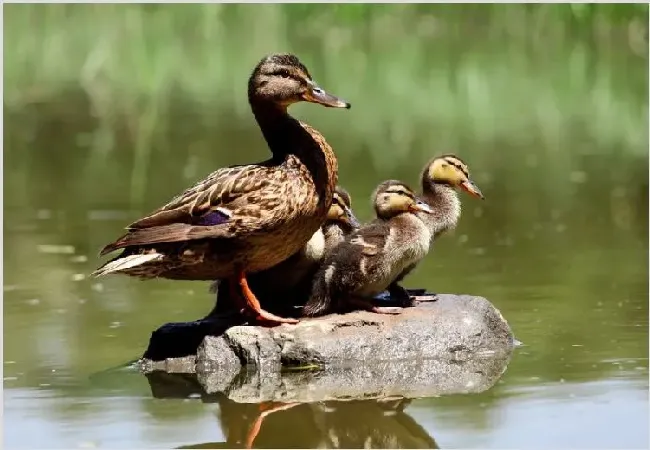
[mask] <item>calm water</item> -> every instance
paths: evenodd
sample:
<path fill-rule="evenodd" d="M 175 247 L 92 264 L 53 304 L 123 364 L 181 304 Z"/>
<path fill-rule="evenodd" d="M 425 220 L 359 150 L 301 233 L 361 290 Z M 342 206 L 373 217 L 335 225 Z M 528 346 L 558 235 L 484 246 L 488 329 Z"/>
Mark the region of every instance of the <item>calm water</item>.
<path fill-rule="evenodd" d="M 334 405 L 308 405 L 271 415 L 261 430 L 257 446 L 309 446 L 332 441 L 334 434 L 341 446 L 362 446 L 366 435 L 362 431 L 369 420 L 380 428 L 372 446 L 467 447 L 643 447 L 648 445 L 648 341 L 646 180 L 635 178 L 620 186 L 611 186 L 595 176 L 602 161 L 586 159 L 580 182 L 561 181 L 572 194 L 558 205 L 545 194 L 545 185 L 521 186 L 491 181 L 485 168 L 471 166 L 487 198 L 483 203 L 464 196 L 464 215 L 456 232 L 439 241 L 433 254 L 407 284 L 440 290 L 484 295 L 498 305 L 524 346 L 517 350 L 503 378 L 491 389 L 483 394 L 412 400 L 401 414 L 384 415 L 376 402 Z M 112 194 L 121 200 L 108 207 L 98 192 L 103 190 L 73 170 L 67 173 L 34 166 L 21 175 L 26 183 L 5 184 L 5 192 L 14 192 L 25 203 L 5 199 L 4 346 L 5 442 L 8 447 L 166 447 L 225 441 L 225 429 L 248 427 L 255 415 L 225 401 L 201 401 L 194 392 L 184 399 L 154 399 L 146 377 L 126 369 L 91 378 L 93 374 L 139 357 L 153 329 L 164 322 L 197 319 L 212 306 L 206 283 L 154 281 L 144 282 L 118 277 L 96 281 L 85 276 L 99 264 L 95 252 L 141 211 L 128 210 L 128 190 Z M 351 190 L 359 216 L 369 218 L 367 196 L 376 182 L 390 174 L 355 170 L 354 162 L 341 157 L 342 183 Z M 150 206 L 165 200 L 173 192 L 166 177 L 153 173 Z M 400 161 L 399 176 L 413 182 L 423 161 Z M 47 151 L 63 149 L 70 135 Z M 246 141 L 246 136 L 231 137 L 233 146 Z M 325 413 L 327 426 L 311 423 Z M 172 187 L 180 189 L 184 180 L 178 179 Z M 347 428 L 356 429 L 360 436 L 351 436 Z M 292 428 L 310 430 L 295 435 Z"/>
<path fill-rule="evenodd" d="M 339 154 L 341 183 L 352 193 L 354 209 L 361 219 L 370 219 L 369 196 L 376 185 L 386 178 L 400 178 L 414 185 L 424 163 L 435 154 L 452 150 L 466 159 L 487 200 L 481 202 L 463 195 L 464 213 L 457 231 L 439 240 L 426 261 L 405 285 L 486 296 L 499 308 L 524 346 L 517 349 L 504 375 L 493 388 L 480 394 L 396 401 L 305 404 L 267 416 L 255 445 L 262 447 L 393 447 L 648 448 L 648 161 L 646 152 L 625 152 L 580 131 L 564 128 L 556 144 L 528 139 L 518 144 L 495 142 L 449 149 L 411 138 L 405 150 L 397 132 L 375 147 L 345 130 L 355 125 L 355 108 L 341 112 L 300 105 L 294 114 L 307 119 L 324 133 Z M 216 167 L 265 158 L 265 149 L 251 118 L 227 120 L 229 109 L 204 118 L 186 105 L 178 105 L 167 131 L 152 140 L 152 153 L 142 157 L 143 141 L 123 128 L 109 138 L 91 115 L 88 103 L 73 90 L 47 102 L 32 104 L 19 111 L 5 109 L 4 166 L 4 443 L 10 448 L 139 448 L 224 445 L 225 440 L 237 441 L 260 413 L 255 405 L 239 405 L 221 397 L 201 395 L 189 380 L 175 393 L 152 395 L 152 380 L 130 369 L 105 371 L 140 357 L 152 331 L 163 323 L 196 319 L 211 309 L 213 300 L 206 283 L 135 280 L 118 276 L 94 281 L 86 276 L 101 263 L 96 252 L 134 219 L 156 207 Z M 356 86 L 350 90 L 360 103 L 374 94 Z M 413 124 L 411 132 L 430 133 L 429 124 Z M 334 92 L 346 98 L 345 85 Z"/>

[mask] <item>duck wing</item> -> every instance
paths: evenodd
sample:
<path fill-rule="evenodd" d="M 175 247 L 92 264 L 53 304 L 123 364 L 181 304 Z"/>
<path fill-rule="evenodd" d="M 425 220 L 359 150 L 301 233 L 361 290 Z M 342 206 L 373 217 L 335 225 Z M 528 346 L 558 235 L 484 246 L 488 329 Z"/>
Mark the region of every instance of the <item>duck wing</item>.
<path fill-rule="evenodd" d="M 298 202 L 304 202 L 304 191 L 302 196 L 296 192 L 302 184 L 298 178 L 288 181 L 290 172 L 282 167 L 285 163 L 278 165 L 270 160 L 260 164 L 232 166 L 215 171 L 206 178 L 173 199 L 165 205 L 127 227 L 128 232 L 114 242 L 104 247 L 100 255 L 125 247 L 162 243 L 177 242 L 207 238 L 225 238 L 244 235 L 266 228 L 274 228 L 288 212 L 278 212 L 279 207 L 288 208 L 292 211 L 299 207 Z"/>

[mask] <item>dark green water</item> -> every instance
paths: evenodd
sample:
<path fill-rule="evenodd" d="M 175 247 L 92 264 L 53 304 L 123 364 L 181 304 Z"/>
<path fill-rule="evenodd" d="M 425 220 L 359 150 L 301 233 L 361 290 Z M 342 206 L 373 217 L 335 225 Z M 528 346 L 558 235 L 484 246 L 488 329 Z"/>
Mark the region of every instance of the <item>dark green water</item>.
<path fill-rule="evenodd" d="M 524 346 L 517 349 L 504 375 L 494 387 L 482 394 L 413 399 L 402 413 L 386 413 L 385 405 L 375 402 L 303 405 L 270 415 L 255 444 L 262 447 L 389 447 L 648 448 L 648 176 L 647 141 L 638 147 L 626 146 L 566 119 L 578 109 L 585 119 L 598 113 L 586 103 L 559 110 L 552 120 L 545 116 L 547 140 L 521 132 L 514 140 L 500 135 L 477 138 L 469 109 L 464 127 L 447 126 L 438 114 L 430 119 L 409 120 L 408 102 L 385 104 L 377 114 L 394 118 L 398 125 L 358 126 L 372 122 L 367 104 L 381 105 L 380 81 L 368 85 L 332 78 L 327 88 L 353 102 L 351 111 L 333 111 L 310 105 L 296 107 L 294 113 L 322 131 L 339 155 L 341 184 L 351 192 L 355 211 L 361 219 L 370 219 L 369 195 L 380 181 L 395 177 L 416 185 L 420 169 L 431 156 L 451 150 L 464 158 L 487 199 L 483 202 L 463 196 L 463 216 L 455 233 L 442 237 L 426 260 L 405 285 L 488 297 L 501 311 Z M 93 375 L 141 356 L 152 330 L 164 323 L 197 319 L 213 306 L 206 282 L 135 281 L 119 276 L 94 281 L 86 276 L 101 263 L 96 252 L 125 226 L 219 166 L 266 158 L 266 150 L 250 116 L 234 113 L 227 101 L 210 111 L 179 99 L 169 101 L 165 125 L 144 138 L 135 118 L 109 125 L 93 118 L 91 106 L 75 86 L 70 91 L 19 107 L 4 107 L 4 440 L 6 448 L 172 447 L 224 442 L 249 427 L 256 415 L 256 405 L 237 405 L 222 399 L 203 401 L 195 393 L 185 398 L 153 398 L 148 379 L 130 369 Z M 595 90 L 594 95 L 616 95 L 628 72 L 642 78 L 648 61 L 634 61 L 613 72 L 621 81 L 606 92 Z M 530 115 L 548 94 L 531 91 L 531 98 L 520 105 L 522 115 Z M 513 101 L 493 102 L 494 117 L 502 117 Z M 448 67 L 449 57 L 437 55 L 427 67 Z M 239 86 L 238 112 L 246 109 L 243 80 Z M 379 69 L 374 76 L 381 81 L 398 75 Z M 621 116 L 611 118 L 612 128 L 625 126 Z M 445 135 L 444 146 L 436 140 L 436 129 Z M 408 97 L 394 90 L 391 99 Z M 408 79 L 408 69 L 396 79 Z"/>

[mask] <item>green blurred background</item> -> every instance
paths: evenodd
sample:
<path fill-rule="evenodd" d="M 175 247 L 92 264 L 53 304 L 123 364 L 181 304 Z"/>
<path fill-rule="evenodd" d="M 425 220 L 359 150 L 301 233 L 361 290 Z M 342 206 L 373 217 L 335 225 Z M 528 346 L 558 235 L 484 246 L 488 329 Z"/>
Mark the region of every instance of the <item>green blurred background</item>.
<path fill-rule="evenodd" d="M 339 156 L 341 184 L 351 192 L 355 211 L 361 219 L 370 219 L 369 194 L 382 179 L 399 178 L 415 186 L 423 164 L 435 154 L 453 152 L 464 158 L 487 199 L 483 203 L 463 195 L 463 214 L 458 230 L 437 242 L 433 252 L 405 285 L 486 296 L 500 309 L 526 347 L 518 350 L 501 382 L 487 393 L 476 396 L 418 400 L 415 409 L 423 412 L 423 424 L 443 446 L 647 446 L 648 330 L 648 5 L 300 5 L 107 5 L 9 5 L 4 6 L 4 378 L 7 445 L 65 447 L 87 441 L 112 446 L 181 445 L 218 434 L 218 425 L 194 428 L 206 410 L 201 404 L 153 401 L 141 376 L 119 379 L 111 388 L 93 386 L 87 375 L 140 356 L 153 329 L 166 322 L 197 319 L 213 306 L 205 282 L 136 281 L 125 277 L 90 280 L 86 276 L 101 263 L 96 252 L 136 218 L 155 208 L 217 167 L 266 159 L 268 152 L 247 105 L 246 83 L 253 66 L 268 52 L 295 52 L 323 87 L 353 104 L 349 112 L 297 104 L 290 112 L 321 130 Z M 523 433 L 521 424 L 505 419 L 501 408 L 521 408 L 532 415 L 529 421 L 557 429 L 572 424 L 563 441 L 540 430 Z M 618 433 L 594 426 L 595 417 L 604 418 Z M 573 401 L 554 392 L 572 385 Z M 167 439 L 156 433 L 172 428 Z"/>

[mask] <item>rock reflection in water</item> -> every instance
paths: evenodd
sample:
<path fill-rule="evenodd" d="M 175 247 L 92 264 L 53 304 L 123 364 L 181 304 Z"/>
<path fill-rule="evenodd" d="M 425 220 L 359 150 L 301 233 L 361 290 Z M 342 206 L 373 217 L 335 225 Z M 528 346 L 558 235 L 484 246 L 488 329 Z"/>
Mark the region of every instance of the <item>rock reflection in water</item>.
<path fill-rule="evenodd" d="M 191 395 L 201 395 L 202 402 L 219 404 L 218 421 L 225 438 L 225 442 L 213 442 L 190 444 L 178 448 L 439 448 L 432 436 L 404 411 L 412 400 L 401 398 L 387 398 L 366 400 L 328 401 L 309 403 L 239 403 L 229 399 L 224 393 L 208 394 L 201 388 L 194 374 L 170 374 L 162 372 L 146 374 L 155 398 L 186 398 Z"/>
<path fill-rule="evenodd" d="M 403 410 L 413 401 L 406 395 L 390 395 L 394 388 L 382 388 L 358 375 L 363 368 L 353 368 L 296 373 L 282 372 L 279 380 L 268 380 L 258 372 L 242 372 L 227 386 L 212 382 L 210 374 L 172 373 L 157 371 L 145 373 L 154 398 L 199 398 L 205 403 L 219 404 L 218 420 L 226 441 L 192 444 L 180 448 L 438 448 L 435 440 Z M 426 397 L 459 393 L 479 393 L 492 387 L 505 371 L 510 357 L 460 362 L 438 361 L 432 367 L 440 365 L 449 366 L 451 371 L 446 379 L 424 384 L 414 392 L 405 387 L 400 391 L 413 393 L 412 397 Z M 378 367 L 379 372 L 391 373 L 387 367 Z M 336 385 L 348 385 L 342 389 L 331 388 Z M 434 373 L 446 373 L 438 367 Z M 357 381 L 351 385 L 351 373 Z"/>

